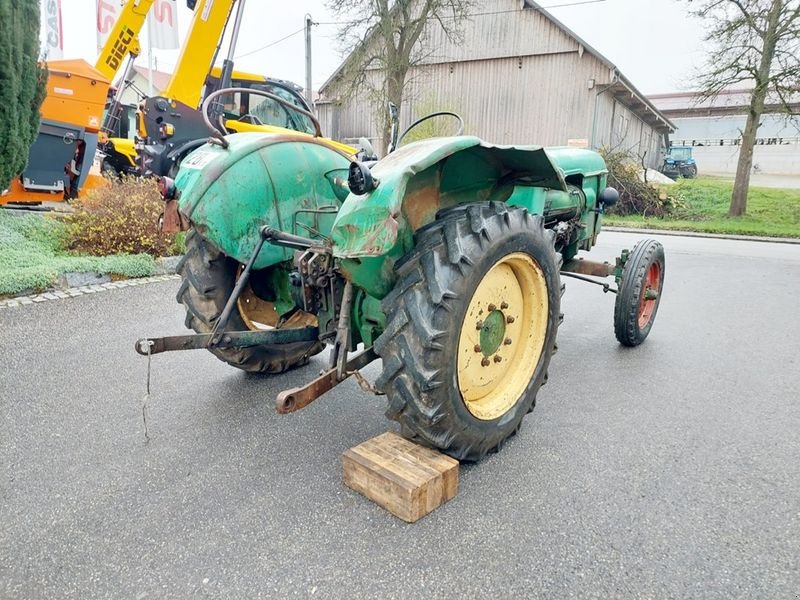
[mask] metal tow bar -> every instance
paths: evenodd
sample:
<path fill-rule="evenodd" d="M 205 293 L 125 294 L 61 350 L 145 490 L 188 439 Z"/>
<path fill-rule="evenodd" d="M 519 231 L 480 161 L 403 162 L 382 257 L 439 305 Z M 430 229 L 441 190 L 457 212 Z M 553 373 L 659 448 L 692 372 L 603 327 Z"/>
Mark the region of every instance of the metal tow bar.
<path fill-rule="evenodd" d="M 335 367 L 323 372 L 320 376 L 303 386 L 289 389 L 278 394 L 276 401 L 276 411 L 281 414 L 287 414 L 302 409 L 343 381 L 354 372 L 364 367 L 379 357 L 371 347 L 353 356 L 345 365 L 344 376 L 340 378 Z"/>
<path fill-rule="evenodd" d="M 289 329 L 275 329 L 260 331 L 246 331 L 224 332 L 212 343 L 213 334 L 194 334 L 153 338 L 145 338 L 137 340 L 135 348 L 140 355 L 157 354 L 162 352 L 195 349 L 245 347 L 276 344 L 284 344 L 296 342 L 315 341 L 319 339 L 319 331 L 317 327 L 304 327 Z"/>
<path fill-rule="evenodd" d="M 220 316 L 210 333 L 206 334 L 194 334 L 156 338 L 142 338 L 135 343 L 135 348 L 138 353 L 145 356 L 168 351 L 242 347 L 312 341 L 316 341 L 320 338 L 318 328 L 310 327 L 287 329 L 273 329 L 261 331 L 240 331 L 226 332 L 225 328 L 240 296 L 246 285 L 256 260 L 265 242 L 275 243 L 293 248 L 307 248 L 315 242 L 309 239 L 284 233 L 267 226 L 262 226 L 259 230 L 259 240 L 224 307 Z"/>

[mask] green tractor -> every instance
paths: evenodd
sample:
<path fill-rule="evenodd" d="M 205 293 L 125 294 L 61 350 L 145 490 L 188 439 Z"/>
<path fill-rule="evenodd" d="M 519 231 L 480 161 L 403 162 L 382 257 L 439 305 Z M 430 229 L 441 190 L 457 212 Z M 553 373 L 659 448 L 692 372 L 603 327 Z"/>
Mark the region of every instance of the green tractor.
<path fill-rule="evenodd" d="M 617 191 L 606 186 L 607 168 L 598 153 L 580 149 L 492 145 L 470 135 L 434 138 L 403 145 L 379 161 L 358 161 L 321 137 L 315 120 L 317 135 L 245 133 L 228 135 L 206 117 L 212 138 L 183 161 L 175 181 L 162 185 L 172 221 L 187 229 L 187 250 L 178 270 L 183 279 L 176 298 L 186 308 L 186 325 L 196 334 L 138 340 L 135 347 L 140 354 L 205 347 L 223 361 L 246 371 L 277 374 L 304 364 L 330 344 L 328 369 L 306 385 L 280 393 L 275 403 L 280 414 L 299 410 L 353 374 L 364 388 L 388 397 L 387 417 L 398 422 L 405 437 L 470 462 L 496 450 L 519 428 L 546 379 L 561 320 L 562 276 L 591 281 L 616 294 L 614 329 L 621 345 L 636 346 L 648 336 L 657 312 L 664 276 L 664 251 L 660 243 L 647 239 L 619 256 L 614 264 L 577 257 L 596 243 L 604 210 L 618 201 Z M 358 371 L 380 357 L 383 371 L 371 384 Z M 598 281 L 596 277 L 615 277 L 617 287 Z M 206 98 L 204 114 L 213 100 L 222 90 Z"/>

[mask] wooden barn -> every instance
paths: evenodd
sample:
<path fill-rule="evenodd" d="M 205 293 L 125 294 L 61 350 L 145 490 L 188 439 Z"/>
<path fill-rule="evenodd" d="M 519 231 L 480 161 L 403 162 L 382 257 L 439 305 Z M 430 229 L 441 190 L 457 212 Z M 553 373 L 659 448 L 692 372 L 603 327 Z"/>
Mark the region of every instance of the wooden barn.
<path fill-rule="evenodd" d="M 464 43 L 452 43 L 434 20 L 428 25 L 421 39 L 420 55 L 427 57 L 410 69 L 401 114 L 401 127 L 434 110 L 453 110 L 464 117 L 467 133 L 495 143 L 599 148 L 603 146 L 629 150 L 641 157 L 652 167 L 659 166 L 666 137 L 675 128 L 632 83 L 608 60 L 535 2 L 528 0 L 489 0 L 475 5 L 470 17 L 464 24 Z M 375 119 L 374 108 L 364 96 L 343 100 L 340 93 L 343 73 L 351 68 L 352 54 L 322 86 L 316 107 L 325 132 L 335 139 L 350 140 L 366 137 L 381 151 L 379 119 Z M 378 81 L 381 72 L 367 72 L 366 76 Z"/>

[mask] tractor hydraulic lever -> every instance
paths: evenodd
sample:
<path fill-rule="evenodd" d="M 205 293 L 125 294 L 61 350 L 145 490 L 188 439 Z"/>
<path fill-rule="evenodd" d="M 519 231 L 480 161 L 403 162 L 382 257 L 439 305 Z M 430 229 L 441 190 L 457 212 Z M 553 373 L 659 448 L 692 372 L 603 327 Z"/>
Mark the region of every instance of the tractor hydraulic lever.
<path fill-rule="evenodd" d="M 297 250 L 306 250 L 313 247 L 319 251 L 325 251 L 325 246 L 320 247 L 319 240 L 304 237 L 286 233 L 268 226 L 263 226 L 260 230 L 261 238 L 275 245 L 281 246 Z"/>

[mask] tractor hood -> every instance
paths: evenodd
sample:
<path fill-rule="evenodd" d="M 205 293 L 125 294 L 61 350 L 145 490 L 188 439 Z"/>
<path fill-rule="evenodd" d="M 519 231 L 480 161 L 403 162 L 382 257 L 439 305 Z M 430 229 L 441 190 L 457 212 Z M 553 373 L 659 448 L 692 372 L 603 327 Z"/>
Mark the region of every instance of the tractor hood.
<path fill-rule="evenodd" d="M 379 180 L 379 186 L 370 193 L 362 195 L 349 194 L 340 210 L 331 231 L 335 256 L 342 258 L 357 258 L 383 255 L 390 252 L 401 238 L 407 237 L 425 223 L 404 212 L 403 199 L 419 196 L 415 183 L 432 175 L 438 180 L 439 196 L 428 203 L 433 210 L 425 219 L 431 220 L 441 198 L 450 197 L 455 204 L 484 199 L 479 195 L 504 178 L 524 181 L 526 185 L 565 191 L 564 173 L 541 146 L 503 146 L 488 144 L 473 136 L 459 136 L 425 140 L 407 145 L 377 163 L 371 170 L 373 176 Z M 407 193 L 410 181 L 412 189 Z"/>

